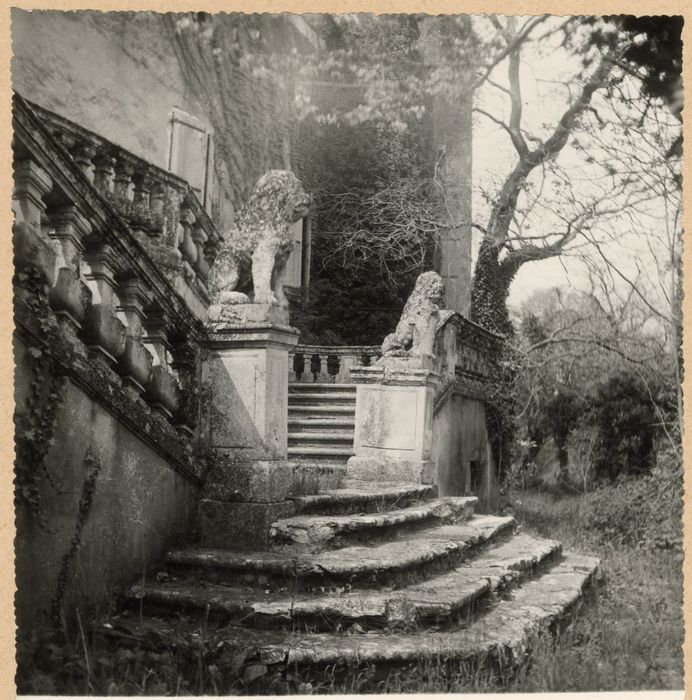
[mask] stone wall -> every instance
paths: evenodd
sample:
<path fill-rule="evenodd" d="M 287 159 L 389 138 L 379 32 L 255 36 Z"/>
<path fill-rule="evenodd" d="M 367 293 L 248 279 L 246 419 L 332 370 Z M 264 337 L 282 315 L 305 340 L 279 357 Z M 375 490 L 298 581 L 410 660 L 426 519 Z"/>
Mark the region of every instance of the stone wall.
<path fill-rule="evenodd" d="M 433 463 L 435 464 L 434 481 L 438 486 L 440 496 L 473 494 L 479 497 L 479 511 L 493 512 L 497 506 L 497 488 L 495 470 L 489 445 L 484 404 L 480 400 L 458 396 L 453 396 L 443 404 L 433 420 Z M 477 483 L 472 485 L 472 478 L 478 479 Z"/>
<path fill-rule="evenodd" d="M 42 530 L 27 508 L 18 509 L 16 548 L 17 617 L 20 628 L 27 630 L 47 615 L 58 592 L 61 568 L 65 575 L 65 595 L 61 607 L 73 614 L 76 603 L 84 611 L 107 603 L 110 595 L 156 566 L 171 543 L 188 534 L 198 489 L 163 457 L 126 427 L 101 403 L 90 397 L 70 380 L 66 380 L 55 420 L 54 443 L 45 460 L 50 478 L 41 480 L 40 493 L 41 508 L 48 514 L 46 530 Z M 21 413 L 31 378 L 31 362 L 22 341 L 16 340 L 16 404 Z M 90 451 L 98 466 L 91 504 L 79 511 L 89 473 L 86 457 Z M 80 543 L 73 556 L 68 556 L 74 538 Z"/>
<path fill-rule="evenodd" d="M 232 216 L 260 175 L 267 170 L 288 165 L 279 122 L 271 128 L 276 99 L 266 93 L 263 85 L 232 64 L 218 72 L 210 45 L 193 32 L 176 32 L 176 21 L 186 13 L 119 12 L 26 10 L 12 9 L 12 87 L 24 97 L 95 132 L 159 167 L 168 168 L 170 117 L 175 106 L 192 115 L 214 135 L 215 186 L 212 195 L 214 221 L 221 229 L 230 225 Z M 288 41 L 295 33 L 289 20 L 266 15 L 256 16 L 259 28 L 274 41 Z M 227 40 L 238 24 L 233 15 L 222 15 L 215 30 L 226 57 L 229 51 Z M 240 23 L 240 43 L 250 30 Z"/>

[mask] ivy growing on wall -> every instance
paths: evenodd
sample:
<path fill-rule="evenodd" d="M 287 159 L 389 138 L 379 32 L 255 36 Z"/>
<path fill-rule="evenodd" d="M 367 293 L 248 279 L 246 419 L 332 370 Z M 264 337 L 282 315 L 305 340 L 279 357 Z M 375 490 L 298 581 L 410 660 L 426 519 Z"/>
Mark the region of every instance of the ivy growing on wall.
<path fill-rule="evenodd" d="M 84 466 L 86 474 L 82 487 L 74 533 L 67 552 L 62 558 L 57 580 L 57 590 L 52 602 L 52 617 L 55 623 L 59 622 L 61 614 L 61 607 L 71 565 L 81 546 L 83 530 L 91 512 L 97 479 L 101 468 L 100 460 L 93 453 L 90 447 L 87 448 L 84 459 Z"/>
<path fill-rule="evenodd" d="M 47 518 L 41 503 L 40 486 L 44 479 L 57 493 L 61 493 L 61 489 L 51 474 L 46 461 L 47 455 L 54 443 L 57 415 L 65 391 L 65 379 L 60 370 L 59 358 L 55 354 L 57 327 L 50 317 L 47 301 L 47 281 L 44 274 L 35 267 L 17 271 L 14 281 L 23 302 L 22 313 L 29 314 L 37 325 L 39 333 L 32 336 L 27 346 L 27 352 L 30 359 L 31 377 L 25 404 L 15 412 L 15 504 L 17 508 L 24 506 L 35 518 L 42 530 L 47 530 Z M 20 307 L 15 304 L 15 315 Z"/>

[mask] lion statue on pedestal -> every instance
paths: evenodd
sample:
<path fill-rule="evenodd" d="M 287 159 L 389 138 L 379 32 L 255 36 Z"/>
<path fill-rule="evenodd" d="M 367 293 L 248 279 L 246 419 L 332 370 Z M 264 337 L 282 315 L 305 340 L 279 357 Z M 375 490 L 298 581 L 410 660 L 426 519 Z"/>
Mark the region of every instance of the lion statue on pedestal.
<path fill-rule="evenodd" d="M 443 300 L 445 290 L 443 281 L 439 274 L 433 271 L 428 271 L 419 275 L 414 288 L 406 303 L 395 331 L 387 336 L 382 345 L 382 357 L 398 356 L 403 357 L 432 355 L 435 338 L 435 332 L 440 316 L 440 304 Z"/>
<path fill-rule="evenodd" d="M 288 304 L 282 288 L 286 263 L 294 246 L 291 234 L 291 225 L 308 214 L 311 199 L 293 172 L 282 170 L 271 170 L 264 174 L 257 182 L 246 204 L 236 216 L 234 227 L 227 233 L 210 274 L 209 283 L 219 305 L 250 303 L 250 297 L 239 289 L 247 290 L 251 279 L 254 287 L 253 302 L 257 304 L 276 304 L 285 308 Z"/>

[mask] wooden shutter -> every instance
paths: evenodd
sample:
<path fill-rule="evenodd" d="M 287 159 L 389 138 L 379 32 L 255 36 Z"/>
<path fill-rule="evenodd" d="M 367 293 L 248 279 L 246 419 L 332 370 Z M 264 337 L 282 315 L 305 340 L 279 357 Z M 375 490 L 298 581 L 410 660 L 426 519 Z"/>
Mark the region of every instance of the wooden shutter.
<path fill-rule="evenodd" d="M 170 139 L 168 166 L 169 171 L 185 179 L 196 193 L 201 204 L 210 212 L 213 169 L 213 144 L 212 135 L 199 119 L 175 107 L 172 113 L 169 127 Z"/>

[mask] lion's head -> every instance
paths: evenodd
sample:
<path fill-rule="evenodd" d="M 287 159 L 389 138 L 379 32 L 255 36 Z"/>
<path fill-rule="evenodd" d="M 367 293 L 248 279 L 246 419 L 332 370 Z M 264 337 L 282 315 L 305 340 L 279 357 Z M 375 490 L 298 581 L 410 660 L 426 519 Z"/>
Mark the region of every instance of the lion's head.
<path fill-rule="evenodd" d="M 283 170 L 271 170 L 264 174 L 257 182 L 252 192 L 242 215 L 243 221 L 239 224 L 254 228 L 277 228 L 293 223 L 306 215 L 310 206 L 311 198 L 304 190 L 299 180 L 292 172 Z"/>
<path fill-rule="evenodd" d="M 434 271 L 428 271 L 421 273 L 417 279 L 413 292 L 409 298 L 408 303 L 415 301 L 427 301 L 438 305 L 444 297 L 445 289 L 443 281 L 440 275 Z"/>

